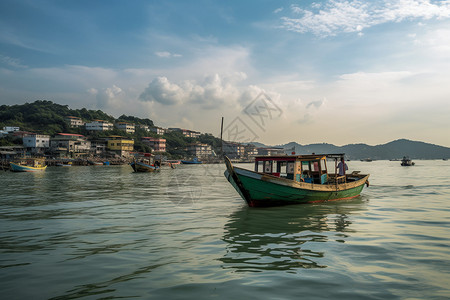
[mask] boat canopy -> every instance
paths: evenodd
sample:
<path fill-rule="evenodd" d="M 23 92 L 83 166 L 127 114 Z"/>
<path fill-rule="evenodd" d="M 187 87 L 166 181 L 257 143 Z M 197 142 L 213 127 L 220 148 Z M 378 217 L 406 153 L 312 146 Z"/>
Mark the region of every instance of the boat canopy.
<path fill-rule="evenodd" d="M 327 159 L 334 159 L 336 165 L 338 160 L 344 157 L 345 153 L 341 153 L 337 154 L 323 154 L 301 155 L 289 155 L 267 156 L 259 156 L 255 157 L 255 172 L 258 172 L 278 177 L 294 180 L 300 182 L 323 184 L 329 182 L 329 177 L 327 169 Z"/>

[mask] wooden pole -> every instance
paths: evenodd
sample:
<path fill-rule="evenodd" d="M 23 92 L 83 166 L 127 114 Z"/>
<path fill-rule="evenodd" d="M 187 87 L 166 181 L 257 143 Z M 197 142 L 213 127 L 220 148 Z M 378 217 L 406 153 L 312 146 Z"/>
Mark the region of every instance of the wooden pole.
<path fill-rule="evenodd" d="M 224 117 L 222 117 L 221 122 L 221 130 L 220 134 L 221 146 L 221 155 L 224 156 L 223 147 L 223 137 L 222 139 L 223 131 L 223 127 Z"/>

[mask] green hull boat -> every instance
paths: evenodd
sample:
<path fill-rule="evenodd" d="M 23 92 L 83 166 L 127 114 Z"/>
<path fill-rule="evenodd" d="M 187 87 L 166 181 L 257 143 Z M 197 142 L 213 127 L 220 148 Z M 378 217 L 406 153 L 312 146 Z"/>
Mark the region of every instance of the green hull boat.
<path fill-rule="evenodd" d="M 249 206 L 253 207 L 262 206 L 274 206 L 292 204 L 300 204 L 349 199 L 359 196 L 365 184 L 368 184 L 369 175 L 362 175 L 356 172 L 348 175 L 340 176 L 336 174 L 328 174 L 326 168 L 326 157 L 337 157 L 337 155 L 308 155 L 306 156 L 297 156 L 257 157 L 255 163 L 255 171 L 245 169 L 233 166 L 230 160 L 225 156 L 225 161 L 227 168 L 224 175 Z M 276 162 L 277 172 L 272 172 L 272 167 Z M 263 166 L 263 172 L 258 172 L 258 165 Z M 280 170 L 284 167 L 284 171 Z"/>

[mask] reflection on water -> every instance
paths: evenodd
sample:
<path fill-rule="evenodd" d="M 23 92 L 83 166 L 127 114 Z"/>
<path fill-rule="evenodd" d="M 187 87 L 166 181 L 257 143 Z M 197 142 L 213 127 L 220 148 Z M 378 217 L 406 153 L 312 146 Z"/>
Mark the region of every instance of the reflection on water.
<path fill-rule="evenodd" d="M 334 241 L 344 243 L 348 233 L 353 232 L 348 215 L 365 209 L 365 203 L 361 198 L 343 203 L 330 203 L 318 205 L 300 205 L 261 209 L 254 209 L 245 207 L 235 212 L 229 216 L 229 222 L 225 224 L 223 240 L 228 243 L 225 256 L 221 260 L 224 264 L 224 268 L 232 268 L 239 272 L 261 272 L 265 270 L 281 270 L 290 271 L 300 268 L 326 268 L 322 258 L 326 257 L 326 252 L 322 251 L 319 243 Z"/>

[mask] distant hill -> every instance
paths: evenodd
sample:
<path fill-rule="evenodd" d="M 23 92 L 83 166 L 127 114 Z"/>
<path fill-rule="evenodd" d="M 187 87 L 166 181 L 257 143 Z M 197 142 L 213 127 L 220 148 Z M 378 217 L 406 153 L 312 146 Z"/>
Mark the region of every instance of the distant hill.
<path fill-rule="evenodd" d="M 87 123 L 97 119 L 113 122 L 118 121 L 124 121 L 151 126 L 153 126 L 152 120 L 123 115 L 116 119 L 100 110 L 89 110 L 85 108 L 79 109 L 71 109 L 66 105 L 57 104 L 47 100 L 37 100 L 36 102 L 10 106 L 4 105 L 0 105 L 0 128 L 7 126 L 11 126 L 20 127 L 21 130 L 53 135 L 60 132 L 80 133 L 69 126 L 64 117 L 71 116 L 78 117 Z"/>
<path fill-rule="evenodd" d="M 450 148 L 422 142 L 404 139 L 400 139 L 381 145 L 371 146 L 364 144 L 351 144 L 343 146 L 337 146 L 325 143 L 319 144 L 301 145 L 294 142 L 278 146 L 287 149 L 291 150 L 294 146 L 296 154 L 327 153 L 345 153 L 349 159 L 359 159 L 370 158 L 376 160 L 399 159 L 404 156 L 408 156 L 412 159 L 435 159 L 450 158 Z"/>

